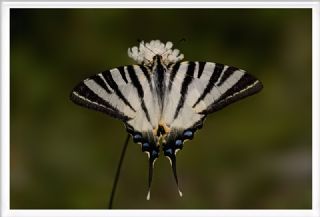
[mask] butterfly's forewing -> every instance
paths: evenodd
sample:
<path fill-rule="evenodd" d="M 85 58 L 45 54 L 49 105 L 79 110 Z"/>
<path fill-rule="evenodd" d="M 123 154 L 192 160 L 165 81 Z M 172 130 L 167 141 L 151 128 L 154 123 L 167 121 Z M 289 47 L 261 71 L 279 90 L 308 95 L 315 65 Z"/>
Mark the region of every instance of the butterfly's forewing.
<path fill-rule="evenodd" d="M 259 91 L 262 87 L 262 83 L 250 75 L 243 70 L 233 67 L 221 64 L 208 62 L 181 62 L 172 66 L 170 70 L 170 76 L 168 80 L 168 89 L 165 101 L 164 118 L 165 122 L 170 129 L 170 131 L 163 146 L 164 155 L 169 158 L 176 179 L 175 168 L 175 156 L 177 151 L 182 149 L 184 140 L 192 139 L 196 130 L 202 127 L 203 121 L 207 115 L 220 109 L 236 101 Z"/>
<path fill-rule="evenodd" d="M 180 63 L 176 63 L 170 70 L 171 75 L 168 82 L 168 89 L 165 101 L 165 108 L 163 112 L 165 123 L 173 129 L 183 129 L 183 130 L 194 127 L 195 124 L 203 119 L 207 115 L 243 98 L 258 92 L 262 87 L 261 82 L 241 69 L 221 64 L 208 62 L 184 62 Z"/>

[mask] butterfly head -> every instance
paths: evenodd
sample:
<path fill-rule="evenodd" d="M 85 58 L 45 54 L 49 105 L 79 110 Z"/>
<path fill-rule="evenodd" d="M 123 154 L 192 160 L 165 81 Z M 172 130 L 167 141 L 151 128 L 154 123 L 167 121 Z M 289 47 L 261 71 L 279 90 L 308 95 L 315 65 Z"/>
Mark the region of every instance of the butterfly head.
<path fill-rule="evenodd" d="M 135 46 L 131 48 L 128 49 L 128 56 L 134 60 L 139 64 L 141 64 L 152 67 L 156 62 L 157 60 L 161 61 L 164 65 L 168 65 L 180 61 L 184 58 L 184 55 L 180 53 L 181 52 L 177 49 L 172 49 L 173 45 L 170 41 L 163 43 L 159 40 L 153 40 L 151 41 L 146 43 L 143 41 L 140 42 L 139 47 Z"/>

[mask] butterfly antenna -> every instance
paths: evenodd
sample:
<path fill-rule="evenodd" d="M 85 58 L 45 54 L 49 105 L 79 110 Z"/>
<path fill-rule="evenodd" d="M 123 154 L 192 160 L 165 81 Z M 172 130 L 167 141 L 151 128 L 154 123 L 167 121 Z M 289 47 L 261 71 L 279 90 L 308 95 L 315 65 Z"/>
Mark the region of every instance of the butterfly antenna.
<path fill-rule="evenodd" d="M 166 49 L 166 51 L 164 51 L 164 52 L 159 55 L 161 56 L 163 55 L 172 49 L 170 48 L 171 49 Z"/>
<path fill-rule="evenodd" d="M 180 197 L 184 196 L 183 195 L 179 187 L 178 176 L 177 178 L 176 163 L 176 158 L 177 157 L 173 156 L 171 158 L 171 164 L 173 173 L 177 187 Z"/>

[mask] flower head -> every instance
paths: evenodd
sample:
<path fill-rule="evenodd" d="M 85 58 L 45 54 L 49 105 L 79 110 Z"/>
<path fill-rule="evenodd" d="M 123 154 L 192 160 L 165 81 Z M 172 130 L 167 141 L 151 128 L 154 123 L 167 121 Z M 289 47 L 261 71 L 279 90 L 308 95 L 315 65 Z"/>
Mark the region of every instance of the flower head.
<path fill-rule="evenodd" d="M 162 57 L 162 60 L 165 65 L 167 65 L 171 63 L 175 63 L 182 60 L 185 56 L 182 54 L 178 54 L 181 52 L 177 49 L 172 50 L 173 45 L 171 41 L 166 42 L 166 44 L 163 43 L 159 40 L 153 40 L 148 43 L 141 41 L 139 45 L 139 48 L 135 46 L 131 48 L 128 49 L 128 56 L 137 62 L 138 64 L 151 65 L 153 64 L 154 56 L 158 55 Z"/>

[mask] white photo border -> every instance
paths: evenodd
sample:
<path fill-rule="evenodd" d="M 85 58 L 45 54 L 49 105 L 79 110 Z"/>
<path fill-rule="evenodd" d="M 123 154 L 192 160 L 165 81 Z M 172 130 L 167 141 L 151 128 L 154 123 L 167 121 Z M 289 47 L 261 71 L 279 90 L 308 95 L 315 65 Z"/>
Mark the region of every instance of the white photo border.
<path fill-rule="evenodd" d="M 197 216 L 201 217 L 212 216 L 220 216 L 227 217 L 236 216 L 251 217 L 255 216 L 264 217 L 274 216 L 301 217 L 320 217 L 320 202 L 319 198 L 320 192 L 320 180 L 319 176 L 320 172 L 320 150 L 319 146 L 320 136 L 320 93 L 320 42 L 320 1 L 307 1 L 293 2 L 281 1 L 271 2 L 249 1 L 243 2 L 237 1 L 215 2 L 204 1 L 200 2 L 178 1 L 147 2 L 143 1 L 135 2 L 131 1 L 107 2 L 76 2 L 72 1 L 66 2 L 25 2 L 3 1 L 1 5 L 1 97 L 1 177 L 0 183 L 1 189 L 0 216 L 6 217 L 13 216 L 29 217 L 58 216 L 63 216 L 67 217 L 72 216 L 97 216 L 130 216 L 134 217 L 155 216 Z M 220 210 L 150 210 L 82 210 L 36 210 L 10 209 L 10 61 L 10 8 L 308 8 L 312 9 L 312 209 L 291 210 L 243 210 Z"/>

